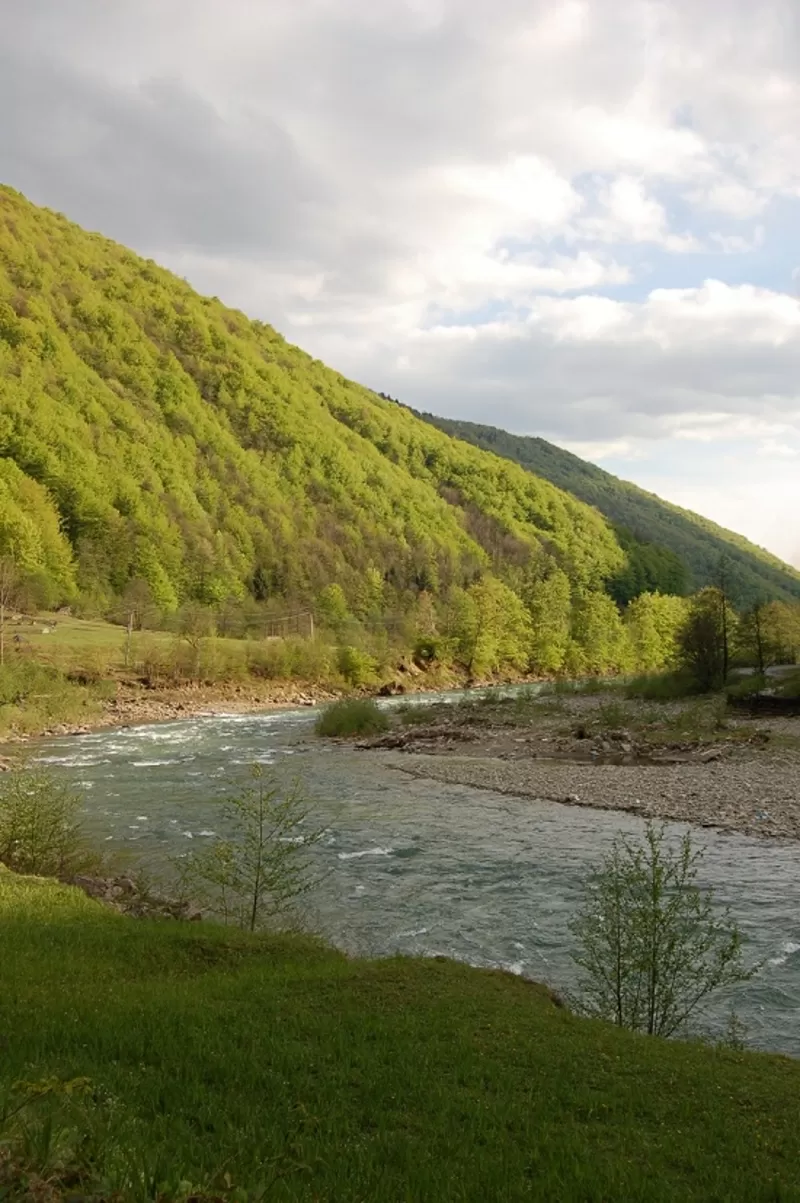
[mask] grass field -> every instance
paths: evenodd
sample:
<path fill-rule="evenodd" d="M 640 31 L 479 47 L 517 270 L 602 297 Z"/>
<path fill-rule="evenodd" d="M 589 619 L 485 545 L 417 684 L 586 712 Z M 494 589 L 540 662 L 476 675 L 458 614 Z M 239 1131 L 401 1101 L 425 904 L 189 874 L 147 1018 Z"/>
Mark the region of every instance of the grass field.
<path fill-rule="evenodd" d="M 37 659 L 66 671 L 78 668 L 96 668 L 111 672 L 124 670 L 127 633 L 126 628 L 97 619 L 81 619 L 69 615 L 41 613 L 35 619 L 8 625 L 8 637 L 19 635 L 23 648 L 34 654 Z M 131 653 L 134 660 L 144 642 L 168 648 L 175 640 L 174 634 L 163 631 L 134 632 L 131 644 Z M 220 640 L 224 643 L 236 643 L 232 640 Z"/>
<path fill-rule="evenodd" d="M 0 1198 L 178 1199 L 187 1197 L 278 1200 L 389 1201 L 625 1200 L 800 1200 L 800 1065 L 787 1059 L 638 1037 L 570 1015 L 541 989 L 507 975 L 436 960 L 353 961 L 303 937 L 254 937 L 204 924 L 157 923 L 124 919 L 63 886 L 0 872 L 0 1091 L 20 1079 L 39 1083 L 42 1096 L 4 1123 L 5 1152 L 0 1152 Z M 69 1095 L 52 1081 L 82 1079 Z"/>
<path fill-rule="evenodd" d="M 223 690 L 240 686 L 251 689 L 261 701 L 265 689 L 276 683 L 340 689 L 347 686 L 336 670 L 336 649 L 322 640 L 297 636 L 242 639 L 220 636 L 186 637 L 171 631 L 135 631 L 129 641 L 125 628 L 98 620 L 85 620 L 59 614 L 41 614 L 34 619 L 5 624 L 5 663 L 0 668 L 0 736 L 40 733 L 60 724 L 81 725 L 93 723 L 121 685 L 135 692 L 199 688 Z"/>

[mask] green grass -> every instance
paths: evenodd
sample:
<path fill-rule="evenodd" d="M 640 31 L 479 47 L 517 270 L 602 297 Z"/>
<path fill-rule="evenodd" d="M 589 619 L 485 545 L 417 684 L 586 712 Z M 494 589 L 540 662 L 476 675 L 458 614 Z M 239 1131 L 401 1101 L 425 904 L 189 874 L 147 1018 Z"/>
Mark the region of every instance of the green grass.
<path fill-rule="evenodd" d="M 208 925 L 157 923 L 124 919 L 62 886 L 0 872 L 0 942 L 2 958 L 0 1093 L 16 1080 L 89 1079 L 77 1102 L 47 1096 L 26 1112 L 27 1135 L 19 1134 L 11 1154 L 20 1198 L 33 1198 L 19 1182 L 37 1166 L 45 1177 L 71 1174 L 73 1196 L 146 1200 L 184 1198 L 193 1191 L 233 1198 L 226 1185 L 269 1200 L 393 1201 L 582 1200 L 800 1200 L 800 1065 L 788 1059 L 636 1037 L 561 1010 L 543 989 L 508 975 L 435 959 L 350 960 L 304 937 L 253 937 Z"/>
<path fill-rule="evenodd" d="M 316 723 L 315 730 L 319 736 L 345 738 L 380 733 L 388 729 L 390 724 L 387 714 L 371 699 L 350 698 L 338 701 L 324 708 Z"/>

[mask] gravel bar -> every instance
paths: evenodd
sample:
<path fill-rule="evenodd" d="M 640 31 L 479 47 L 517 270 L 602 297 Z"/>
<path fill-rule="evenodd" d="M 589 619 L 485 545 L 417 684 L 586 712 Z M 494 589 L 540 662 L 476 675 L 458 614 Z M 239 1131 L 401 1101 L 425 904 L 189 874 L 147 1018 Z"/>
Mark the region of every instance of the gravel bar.
<path fill-rule="evenodd" d="M 707 764 L 634 765 L 590 764 L 543 760 L 505 760 L 484 756 L 377 753 L 387 766 L 421 778 L 479 788 L 522 797 L 609 810 L 620 810 L 651 818 L 679 821 L 757 836 L 795 840 L 800 839 L 800 755 L 793 751 L 750 760 L 738 757 Z"/>

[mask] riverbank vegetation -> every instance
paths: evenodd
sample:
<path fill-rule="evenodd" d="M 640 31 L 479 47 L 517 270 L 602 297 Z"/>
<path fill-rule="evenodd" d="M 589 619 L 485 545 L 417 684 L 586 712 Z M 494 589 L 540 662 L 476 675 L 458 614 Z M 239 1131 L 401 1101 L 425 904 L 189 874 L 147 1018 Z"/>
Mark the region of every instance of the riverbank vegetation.
<path fill-rule="evenodd" d="M 437 632 L 410 651 L 384 633 L 364 650 L 363 630 L 340 636 L 333 627 L 318 626 L 313 636 L 262 637 L 219 634 L 212 614 L 194 612 L 194 621 L 165 630 L 133 630 L 101 620 L 45 612 L 26 616 L 13 612 L 5 618 L 6 654 L 0 668 L 0 734 L 34 734 L 64 725 L 81 728 L 101 721 L 120 722 L 175 717 L 199 701 L 202 707 L 215 699 L 252 707 L 291 700 L 327 700 L 340 694 L 400 693 L 458 687 L 474 682 L 475 657 Z M 775 602 L 737 614 L 719 589 L 707 589 L 689 600 L 642 594 L 621 615 L 607 598 L 609 627 L 584 615 L 581 638 L 596 649 L 607 643 L 616 646 L 616 668 L 602 657 L 592 663 L 607 674 L 583 679 L 580 688 L 605 689 L 618 679 L 630 694 L 650 700 L 676 698 L 722 687 L 722 672 L 752 666 L 752 688 L 764 680 L 773 664 L 792 664 L 800 652 L 800 607 Z M 485 682 L 552 677 L 561 691 L 577 688 L 563 668 L 555 669 L 570 637 L 568 623 L 559 621 L 557 610 L 541 609 L 517 630 L 504 626 L 503 614 L 496 614 L 488 625 L 470 627 L 473 648 L 494 648 L 493 670 L 478 677 Z M 729 681 L 731 697 L 749 687 Z M 579 657 L 570 662 L 576 670 L 586 663 Z M 552 672 L 544 673 L 541 664 L 549 662 Z M 170 699 L 171 707 L 162 707 L 160 699 Z M 511 646 L 514 659 L 504 659 Z M 779 691 L 790 689 L 789 678 Z"/>
<path fill-rule="evenodd" d="M 351 960 L 305 937 L 248 934 L 212 925 L 129 920 L 57 883 L 0 872 L 4 989 L 0 998 L 0 1021 L 9 1038 L 0 1065 L 0 1187 L 8 1199 L 75 1197 L 132 1200 L 430 1199 L 449 1200 L 592 1198 L 637 1200 L 796 1199 L 800 1138 L 795 1120 L 800 1101 L 800 1069 L 789 1059 L 642 1037 L 569 1014 L 546 990 L 503 973 L 477 970 L 440 959 Z"/>
<path fill-rule="evenodd" d="M 315 730 L 318 735 L 331 738 L 349 738 L 357 736 L 372 735 L 386 731 L 390 725 L 388 716 L 372 699 L 343 699 L 328 706 L 321 713 L 315 725 Z"/>

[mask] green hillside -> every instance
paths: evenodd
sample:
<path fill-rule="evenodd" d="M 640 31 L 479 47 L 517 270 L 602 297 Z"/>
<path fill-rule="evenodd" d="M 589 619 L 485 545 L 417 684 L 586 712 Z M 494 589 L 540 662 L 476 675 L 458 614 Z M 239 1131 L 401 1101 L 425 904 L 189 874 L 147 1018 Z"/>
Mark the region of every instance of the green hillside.
<path fill-rule="evenodd" d="M 388 613 L 426 592 L 440 599 L 490 573 L 503 578 L 541 552 L 563 567 L 576 589 L 599 590 L 625 559 L 614 533 L 597 512 L 528 473 L 451 438 L 289 345 L 269 327 L 197 294 L 176 276 L 4 188 L 0 190 L 0 550 L 40 576 L 52 604 L 76 599 L 102 613 L 132 579 L 145 580 L 165 614 L 189 599 L 210 605 L 245 595 L 292 604 L 312 602 L 328 584 L 339 582 L 352 608 Z"/>
<path fill-rule="evenodd" d="M 635 539 L 658 545 L 674 553 L 688 567 L 690 590 L 718 582 L 721 557 L 726 557 L 730 591 L 737 604 L 773 599 L 788 601 L 800 599 L 800 573 L 743 537 L 721 527 L 707 519 L 665 501 L 540 438 L 514 435 L 493 427 L 421 413 L 420 416 L 442 431 L 514 462 L 596 508 L 614 524 L 624 544 L 628 531 Z"/>

